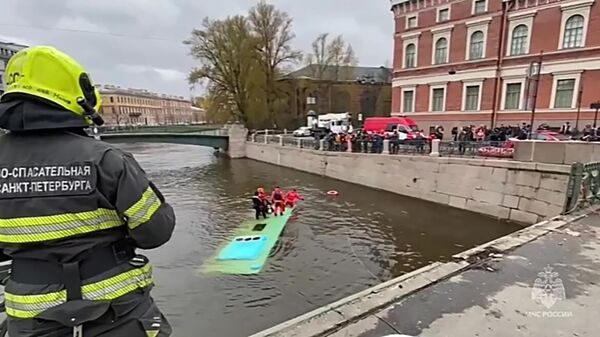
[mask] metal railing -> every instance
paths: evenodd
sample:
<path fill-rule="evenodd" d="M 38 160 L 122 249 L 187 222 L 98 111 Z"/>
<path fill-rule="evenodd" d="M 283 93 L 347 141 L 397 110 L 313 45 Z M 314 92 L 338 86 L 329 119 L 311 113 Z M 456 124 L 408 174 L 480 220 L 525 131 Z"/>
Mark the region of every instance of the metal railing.
<path fill-rule="evenodd" d="M 477 157 L 481 156 L 481 150 L 485 148 L 494 149 L 498 149 L 507 148 L 507 142 L 487 141 L 471 141 L 467 142 L 455 141 L 441 141 L 440 144 L 439 151 L 441 156 L 446 156 Z"/>
<path fill-rule="evenodd" d="M 482 151 L 490 153 L 500 151 L 507 148 L 508 142 L 471 142 L 449 141 L 442 141 L 439 145 L 439 155 L 447 157 L 482 157 Z M 392 141 L 389 142 L 389 154 L 428 155 L 431 153 L 431 142 L 427 140 L 419 141 L 408 141 L 396 143 Z M 352 142 L 352 152 L 359 153 L 381 153 L 385 152 L 385 145 L 381 142 L 358 140 Z M 342 143 L 328 142 L 324 146 L 324 151 L 331 151 L 348 152 L 348 146 L 346 142 Z M 491 154 L 485 157 L 507 157 L 499 154 L 495 155 Z"/>
<path fill-rule="evenodd" d="M 310 138 L 298 138 L 283 134 L 274 135 L 267 133 L 256 133 L 248 136 L 248 140 L 258 143 L 279 145 L 281 146 L 317 149 L 321 148 L 323 151 L 342 152 L 365 153 L 382 153 L 412 155 L 430 155 L 432 151 L 432 146 L 431 141 L 425 139 L 417 141 L 416 140 L 400 142 L 388 141 L 390 140 L 380 141 L 364 140 L 360 139 L 349 142 L 345 140 L 340 143 L 333 140 L 317 140 Z M 512 158 L 512 153 L 508 142 L 476 141 L 463 142 L 461 141 L 443 141 L 439 143 L 439 156 L 448 157 L 469 157 L 473 158 L 477 157 L 488 158 Z"/>
<path fill-rule="evenodd" d="M 297 138 L 285 135 L 253 134 L 248 137 L 248 141 L 257 143 L 278 145 L 282 146 L 291 147 L 301 148 L 318 149 L 318 143 L 316 140 L 309 138 Z"/>
<path fill-rule="evenodd" d="M 567 193 L 564 207 L 563 214 L 568 214 L 578 210 L 586 206 L 591 206 L 600 203 L 600 162 L 594 162 L 583 164 L 578 162 L 573 164 L 572 163 L 571 172 L 567 187 Z"/>

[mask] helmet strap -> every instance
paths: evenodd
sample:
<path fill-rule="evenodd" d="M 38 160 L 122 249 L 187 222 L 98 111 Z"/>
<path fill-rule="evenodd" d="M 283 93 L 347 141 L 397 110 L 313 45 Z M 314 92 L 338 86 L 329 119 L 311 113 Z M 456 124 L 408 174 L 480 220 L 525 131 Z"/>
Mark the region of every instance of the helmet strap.
<path fill-rule="evenodd" d="M 100 126 L 104 124 L 104 120 L 102 118 L 94 108 L 97 102 L 95 91 L 87 73 L 82 73 L 79 78 L 79 83 L 84 97 L 78 98 L 77 102 L 83 109 L 86 115 L 88 115 L 94 124 Z"/>

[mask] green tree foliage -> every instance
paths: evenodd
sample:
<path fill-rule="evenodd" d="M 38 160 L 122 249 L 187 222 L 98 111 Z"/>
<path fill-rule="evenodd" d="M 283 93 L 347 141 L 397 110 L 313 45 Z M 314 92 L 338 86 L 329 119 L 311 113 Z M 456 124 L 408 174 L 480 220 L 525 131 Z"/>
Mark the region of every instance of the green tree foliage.
<path fill-rule="evenodd" d="M 191 85 L 204 84 L 208 92 L 202 104 L 207 111 L 208 118 L 213 122 L 240 121 L 250 128 L 291 127 L 298 123 L 299 116 L 290 116 L 290 106 L 299 104 L 297 95 L 290 94 L 290 90 L 297 90 L 279 80 L 288 71 L 289 67 L 302 60 L 302 53 L 292 48 L 292 42 L 295 37 L 292 17 L 263 0 L 259 0 L 257 4 L 251 8 L 246 16 L 242 15 L 233 16 L 220 20 L 205 18 L 200 28 L 192 31 L 191 35 L 184 43 L 190 47 L 190 54 L 200 65 L 191 70 L 188 79 Z M 351 45 L 346 43 L 341 35 L 328 42 L 328 34 L 321 34 L 313 44 L 313 49 L 307 60 L 308 64 L 314 64 L 316 69 L 321 69 L 318 78 L 323 78 L 326 73 L 333 73 L 335 78 L 341 78 L 345 66 L 357 64 L 357 60 Z"/>
<path fill-rule="evenodd" d="M 200 66 L 192 69 L 188 79 L 191 84 L 206 84 L 208 91 L 208 99 L 215 104 L 207 106 L 207 114 L 221 120 L 235 119 L 243 122 L 249 127 L 273 127 L 277 125 L 277 117 L 286 108 L 282 108 L 281 99 L 284 95 L 277 81 L 285 66 L 301 59 L 301 52 L 292 49 L 291 42 L 295 36 L 292 30 L 292 20 L 287 13 L 278 10 L 272 5 L 261 0 L 257 5 L 251 8 L 247 16 L 238 15 L 221 20 L 204 19 L 201 29 L 193 30 L 190 38 L 183 42 L 190 46 L 191 55 L 200 62 Z"/>
<path fill-rule="evenodd" d="M 301 59 L 302 55 L 300 51 L 293 50 L 291 43 L 295 36 L 292 30 L 292 19 L 285 12 L 278 10 L 272 5 L 261 0 L 258 4 L 250 9 L 248 16 L 254 34 L 259 42 L 257 48 L 260 67 L 264 75 L 264 93 L 270 120 L 276 124 L 277 118 L 280 114 L 278 109 L 282 105 L 276 101 L 283 95 L 281 88 L 277 84 L 277 80 L 282 66 L 288 63 L 292 63 Z"/>
<path fill-rule="evenodd" d="M 190 38 L 183 43 L 190 45 L 192 56 L 200 62 L 200 67 L 194 68 L 189 75 L 189 83 L 196 84 L 207 80 L 208 88 L 212 95 L 217 95 L 221 101 L 225 101 L 235 118 L 248 124 L 253 96 L 257 90 L 256 80 L 257 70 L 259 66 L 256 47 L 258 42 L 252 33 L 249 23 L 246 17 L 238 15 L 221 20 L 204 19 L 202 28 L 193 30 Z"/>

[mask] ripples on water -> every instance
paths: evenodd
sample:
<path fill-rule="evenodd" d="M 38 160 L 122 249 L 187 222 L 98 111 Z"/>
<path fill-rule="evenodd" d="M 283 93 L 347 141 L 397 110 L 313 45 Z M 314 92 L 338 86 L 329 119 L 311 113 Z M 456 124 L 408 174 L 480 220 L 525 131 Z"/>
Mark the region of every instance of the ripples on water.
<path fill-rule="evenodd" d="M 157 286 L 153 291 L 154 297 L 175 328 L 175 336 L 216 336 L 239 337 L 246 336 L 344 297 L 368 287 L 436 261 L 446 261 L 453 254 L 513 231 L 518 227 L 481 216 L 292 170 L 247 160 L 231 161 L 213 156 L 212 149 L 193 146 L 145 144 L 128 144 L 121 147 L 132 152 L 175 209 L 178 222 L 172 240 L 161 248 L 148 252 L 154 266 Z M 259 184 L 268 189 L 278 184 L 283 188 L 297 187 L 306 200 L 288 224 L 262 274 L 250 276 L 206 276 L 198 272 L 200 266 L 243 220 L 253 216 L 250 197 Z M 331 189 L 339 190 L 340 196 L 332 199 L 325 192 Z"/>

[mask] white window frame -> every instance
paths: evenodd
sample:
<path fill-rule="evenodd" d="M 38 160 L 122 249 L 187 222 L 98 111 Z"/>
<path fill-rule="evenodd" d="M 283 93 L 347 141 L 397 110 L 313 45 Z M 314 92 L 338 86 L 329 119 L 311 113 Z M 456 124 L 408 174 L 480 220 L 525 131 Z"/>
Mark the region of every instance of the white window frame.
<path fill-rule="evenodd" d="M 582 71 L 575 71 L 577 72 L 559 73 L 553 73 L 553 82 L 550 100 L 550 104 L 549 109 L 555 110 L 559 110 L 572 109 L 576 108 L 578 96 L 580 85 L 581 75 Z M 557 85 L 559 80 L 565 80 L 568 79 L 573 79 L 575 80 L 573 92 L 573 96 L 570 108 L 554 108 L 555 105 Z"/>
<path fill-rule="evenodd" d="M 595 1 L 581 1 L 579 2 L 568 3 L 561 5 L 562 16 L 561 19 L 561 26 L 559 38 L 558 50 L 564 50 L 563 46 L 565 29 L 567 20 L 571 17 L 575 15 L 581 15 L 584 19 L 583 31 L 582 36 L 582 46 L 576 48 L 581 48 L 586 46 L 586 42 L 590 16 L 591 7 Z"/>
<path fill-rule="evenodd" d="M 524 100 L 526 88 L 526 78 L 521 76 L 517 77 L 507 77 L 503 78 L 503 88 L 502 93 L 501 110 L 506 110 L 506 105 L 507 88 L 509 84 L 513 84 L 520 83 L 521 85 L 521 91 L 519 101 L 519 105 L 518 109 L 510 109 L 506 111 L 522 111 L 524 108 Z"/>
<path fill-rule="evenodd" d="M 403 41 L 403 50 L 402 69 L 413 69 L 418 68 L 419 64 L 418 59 L 419 61 L 419 37 L 421 33 L 415 33 L 417 34 L 412 34 L 403 35 L 402 37 Z M 406 50 L 408 45 L 411 45 L 409 44 L 414 44 L 416 48 L 415 49 L 415 67 L 409 68 L 406 67 Z"/>
<path fill-rule="evenodd" d="M 401 92 L 401 104 L 400 109 L 401 113 L 415 113 L 416 111 L 415 106 L 416 108 L 416 99 L 417 87 L 415 86 L 408 86 L 406 87 L 402 87 Z M 404 111 L 404 93 L 412 90 L 413 94 L 413 99 L 411 112 L 408 112 Z"/>
<path fill-rule="evenodd" d="M 461 111 L 467 112 L 480 111 L 481 111 L 482 94 L 483 90 L 483 85 L 484 81 L 482 78 L 481 80 L 463 81 L 463 89 Z M 467 87 L 469 87 L 470 86 L 479 86 L 478 100 L 477 105 L 477 109 L 475 110 L 466 110 L 467 91 Z"/>
<path fill-rule="evenodd" d="M 486 13 L 489 11 L 489 2 L 488 0 L 484 0 L 485 2 L 485 11 L 482 13 L 475 13 L 475 7 L 476 9 L 475 3 L 476 5 L 477 0 L 472 0 L 472 9 L 471 14 L 474 15 Z"/>
<path fill-rule="evenodd" d="M 516 15 L 509 17 L 509 27 L 508 25 L 509 33 L 509 38 L 508 36 L 509 45 L 506 51 L 506 56 L 511 56 L 513 38 L 514 30 L 517 26 L 526 25 L 528 33 L 527 38 L 525 45 L 525 54 L 515 55 L 516 56 L 521 56 L 526 55 L 530 53 L 531 40 L 533 23 L 536 12 L 533 13 L 528 13 L 524 15 Z"/>
<path fill-rule="evenodd" d="M 436 65 L 435 61 L 436 51 L 436 45 L 437 41 L 441 38 L 446 38 L 447 42 L 447 47 L 446 62 L 444 63 L 449 63 L 450 59 L 451 38 L 452 32 L 454 25 L 449 25 L 451 26 L 447 26 L 435 29 L 431 29 L 431 33 L 433 34 L 432 43 L 432 47 L 431 64 Z"/>
<path fill-rule="evenodd" d="M 440 84 L 430 85 L 429 100 L 429 112 L 446 112 L 447 91 L 447 83 L 443 83 L 445 84 Z M 434 89 L 444 89 L 444 95 L 442 105 L 442 110 L 440 111 L 433 111 L 433 95 Z"/>
<path fill-rule="evenodd" d="M 415 15 L 408 15 L 406 16 L 405 29 L 413 29 L 418 27 L 419 26 L 418 21 L 419 17 L 418 14 L 413 14 Z M 409 22 L 411 18 L 415 18 L 415 25 L 414 27 L 410 27 Z"/>
<path fill-rule="evenodd" d="M 447 22 L 451 21 L 451 6 L 449 5 L 445 6 L 442 6 L 438 8 L 437 7 L 436 16 L 436 22 L 439 23 Z M 440 12 L 444 10 L 448 10 L 448 20 L 442 21 L 439 20 L 440 16 Z"/>
<path fill-rule="evenodd" d="M 489 19 L 484 20 L 480 20 L 473 22 L 466 22 L 467 28 L 467 41 L 465 51 L 465 60 L 470 61 L 470 54 L 471 38 L 473 34 L 477 31 L 481 31 L 484 35 L 483 42 L 483 49 L 482 58 L 473 60 L 482 60 L 486 58 L 487 45 L 488 31 L 489 24 L 491 20 L 491 16 Z"/>

